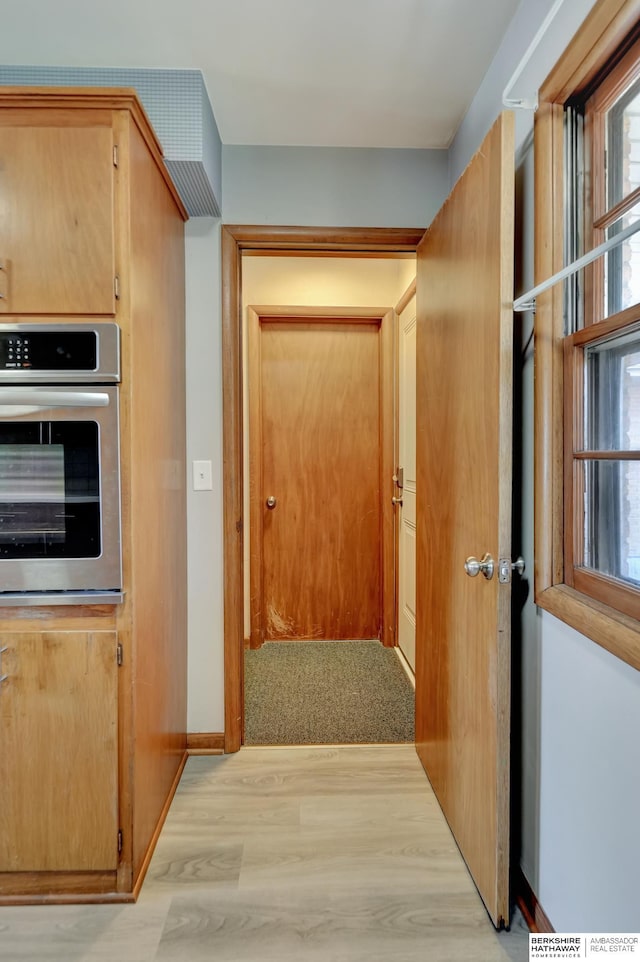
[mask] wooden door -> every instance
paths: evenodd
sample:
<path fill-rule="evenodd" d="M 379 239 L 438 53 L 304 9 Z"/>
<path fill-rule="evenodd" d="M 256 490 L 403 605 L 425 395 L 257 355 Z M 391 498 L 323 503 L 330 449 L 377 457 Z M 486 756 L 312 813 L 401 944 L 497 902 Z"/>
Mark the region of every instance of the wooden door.
<path fill-rule="evenodd" d="M 71 871 L 115 870 L 117 866 L 118 796 L 117 681 L 116 634 L 111 631 L 81 632 L 43 632 L 5 633 L 0 640 L 3 681 L 0 685 L 0 729 L 3 737 L 0 758 L 0 872 Z"/>
<path fill-rule="evenodd" d="M 508 922 L 510 702 L 510 584 L 498 581 L 498 559 L 511 560 L 511 453 L 514 151 L 512 115 L 505 114 L 497 121 L 426 234 L 418 249 L 417 294 L 417 481 L 418 487 L 416 733 L 417 749 L 461 851 L 495 925 Z M 487 552 L 497 565 L 492 578 L 469 577 L 463 564 L 470 555 L 480 559 Z"/>
<path fill-rule="evenodd" d="M 398 486 L 398 495 L 403 499 L 398 508 L 398 644 L 415 673 L 416 597 L 416 450 L 416 301 L 415 293 L 398 317 L 398 465 L 402 472 L 402 484 Z"/>
<path fill-rule="evenodd" d="M 367 639 L 383 637 L 383 565 L 385 520 L 392 537 L 391 493 L 392 459 L 389 418 L 383 410 L 383 339 L 390 336 L 380 317 L 274 317 L 254 312 L 250 327 L 250 385 L 251 517 L 251 643 L 258 647 L 264 640 Z M 383 484 L 388 495 L 384 504 L 381 495 Z M 394 551 L 391 539 L 386 553 Z"/>
<path fill-rule="evenodd" d="M 114 280 L 114 189 L 113 138 L 110 112 L 85 111 L 61 112 L 31 110 L 20 114 L 15 110 L 0 111 L 0 313 L 19 314 L 113 314 L 115 309 Z"/>

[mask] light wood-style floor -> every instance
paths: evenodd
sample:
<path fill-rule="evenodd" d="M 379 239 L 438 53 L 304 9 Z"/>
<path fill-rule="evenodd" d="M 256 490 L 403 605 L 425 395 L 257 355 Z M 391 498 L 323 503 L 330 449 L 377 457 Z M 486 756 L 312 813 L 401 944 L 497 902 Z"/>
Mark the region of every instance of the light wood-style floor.
<path fill-rule="evenodd" d="M 334 962 L 527 962 L 528 932 L 518 916 L 509 933 L 496 933 L 468 874 L 411 745 L 278 748 L 246 748 L 232 756 L 190 757 L 136 906 L 60 906 L 0 908 L 0 960 L 48 962 Z"/>

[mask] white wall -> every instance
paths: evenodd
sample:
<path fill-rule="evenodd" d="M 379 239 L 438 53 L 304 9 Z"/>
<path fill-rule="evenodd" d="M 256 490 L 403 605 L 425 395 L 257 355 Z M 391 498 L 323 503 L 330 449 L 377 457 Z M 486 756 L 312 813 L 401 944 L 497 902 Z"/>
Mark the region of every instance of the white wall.
<path fill-rule="evenodd" d="M 547 613 L 542 613 L 539 628 L 541 667 L 540 798 L 539 897 L 555 927 L 568 931 L 590 930 L 620 932 L 640 932 L 640 889 L 638 881 L 640 858 L 640 673 Z"/>
<path fill-rule="evenodd" d="M 530 596 L 524 609 L 520 645 L 521 676 L 513 681 L 521 690 L 522 867 L 541 904 L 557 931 L 640 931 L 640 903 L 637 877 L 640 860 L 640 674 L 549 614 L 536 610 Z M 550 5 L 550 0 L 523 0 L 450 151 L 450 176 L 454 181 L 477 148 L 501 107 L 501 92 Z M 533 254 L 533 169 L 531 145 L 532 112 L 519 112 L 517 119 L 518 163 L 517 294 L 531 286 Z M 529 349 L 522 364 L 523 403 L 519 414 L 523 443 L 522 524 L 521 541 L 530 580 L 533 569 L 533 358 Z M 566 0 L 560 14 L 527 71 L 527 82 L 518 86 L 518 94 L 536 89 L 590 8 L 592 0 Z M 531 328 L 530 316 L 516 320 L 524 343 Z"/>
<path fill-rule="evenodd" d="M 278 305 L 356 307 L 394 307 L 415 276 L 415 255 L 399 258 L 327 257 L 243 256 L 243 305 Z"/>

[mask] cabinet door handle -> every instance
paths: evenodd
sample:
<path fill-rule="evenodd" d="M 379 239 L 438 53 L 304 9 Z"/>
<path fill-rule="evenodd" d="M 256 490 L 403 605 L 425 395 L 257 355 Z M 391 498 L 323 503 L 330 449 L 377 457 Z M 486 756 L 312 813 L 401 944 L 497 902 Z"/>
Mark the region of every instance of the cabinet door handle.
<path fill-rule="evenodd" d="M 8 651 L 8 646 L 3 646 L 5 647 L 0 647 L 0 685 L 9 678 L 8 674 L 2 672 L 2 656 L 4 652 Z"/>

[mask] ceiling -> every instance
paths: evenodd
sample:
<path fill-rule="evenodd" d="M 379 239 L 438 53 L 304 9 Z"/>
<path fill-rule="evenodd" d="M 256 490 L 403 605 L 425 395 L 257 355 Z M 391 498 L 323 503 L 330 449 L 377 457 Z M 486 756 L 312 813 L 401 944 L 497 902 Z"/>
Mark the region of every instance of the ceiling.
<path fill-rule="evenodd" d="M 436 148 L 447 148 L 467 110 L 518 5 L 518 0 L 107 0 L 101 3 L 71 0 L 1 0 L 0 63 L 8 65 L 201 69 L 224 144 Z"/>

